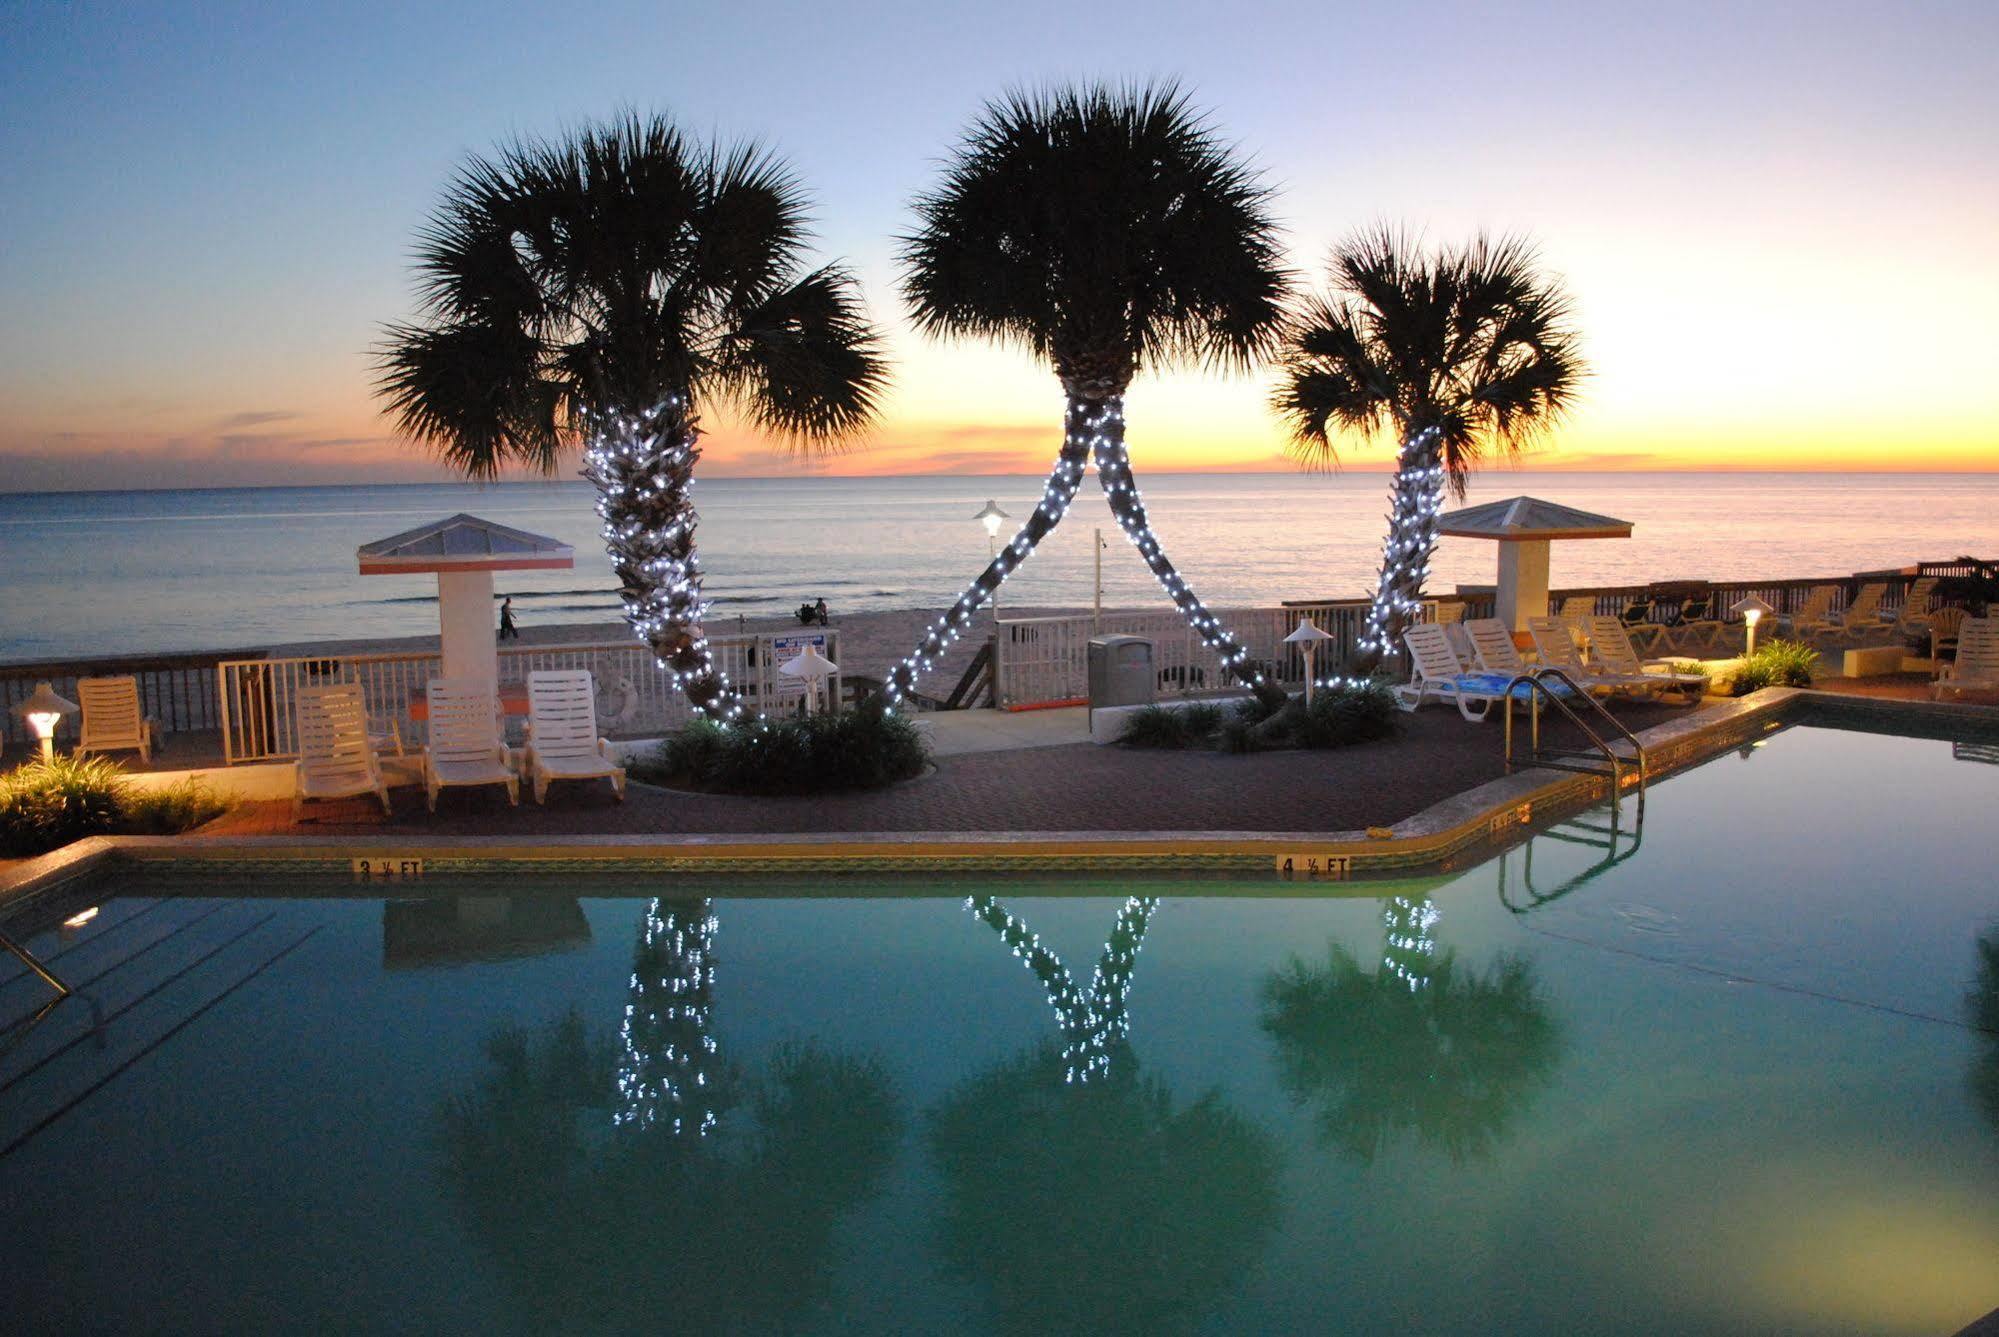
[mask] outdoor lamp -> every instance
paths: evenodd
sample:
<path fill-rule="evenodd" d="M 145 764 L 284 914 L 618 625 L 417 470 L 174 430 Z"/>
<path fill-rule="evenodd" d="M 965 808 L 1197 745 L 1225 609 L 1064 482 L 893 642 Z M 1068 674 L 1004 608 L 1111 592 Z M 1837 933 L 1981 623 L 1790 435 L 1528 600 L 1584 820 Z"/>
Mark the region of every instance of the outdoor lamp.
<path fill-rule="evenodd" d="M 1284 638 L 1284 643 L 1299 645 L 1305 660 L 1305 704 L 1310 706 L 1313 696 L 1315 674 L 1313 661 L 1316 649 L 1321 643 L 1333 640 L 1332 636 L 1305 618 L 1301 617 L 1295 630 Z"/>
<path fill-rule="evenodd" d="M 973 517 L 983 524 L 989 539 L 989 558 L 997 559 L 997 541 L 1002 522 L 1010 518 L 1008 513 L 1001 509 L 994 500 L 989 498 L 983 509 Z M 997 586 L 995 586 L 990 601 L 996 616 L 999 602 Z"/>
<path fill-rule="evenodd" d="M 1731 612 L 1742 616 L 1746 625 L 1746 643 L 1745 654 L 1753 654 L 1755 650 L 1756 627 L 1761 618 L 1775 612 L 1774 608 L 1752 593 L 1732 606 Z"/>
<path fill-rule="evenodd" d="M 15 708 L 40 740 L 43 762 L 52 761 L 54 753 L 53 735 L 63 716 L 77 713 L 79 706 L 54 692 L 51 683 L 44 681 L 39 684 L 35 692 Z"/>
<path fill-rule="evenodd" d="M 820 652 L 815 645 L 808 643 L 802 652 L 783 663 L 778 670 L 781 676 L 797 678 L 805 682 L 807 693 L 807 713 L 812 713 L 814 702 L 819 699 L 827 679 L 838 672 L 838 666 Z"/>

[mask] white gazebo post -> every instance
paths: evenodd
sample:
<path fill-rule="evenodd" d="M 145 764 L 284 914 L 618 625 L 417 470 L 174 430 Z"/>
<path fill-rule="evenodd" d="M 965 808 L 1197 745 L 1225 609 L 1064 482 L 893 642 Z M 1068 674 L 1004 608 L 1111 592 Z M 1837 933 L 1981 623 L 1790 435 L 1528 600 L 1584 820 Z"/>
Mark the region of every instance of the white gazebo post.
<path fill-rule="evenodd" d="M 989 561 L 997 558 L 999 532 L 1003 522 L 1010 518 L 1008 513 L 999 508 L 995 500 L 989 498 L 985 506 L 973 518 L 981 522 L 989 539 Z M 996 619 L 999 609 L 999 590 L 997 584 L 992 592 L 990 603 Z"/>
<path fill-rule="evenodd" d="M 831 705 L 823 699 L 826 681 L 838 671 L 838 666 L 821 654 L 816 645 L 807 642 L 802 652 L 783 663 L 778 669 L 779 675 L 802 680 L 805 684 L 807 714 L 815 713 L 815 704 L 819 707 L 818 713 L 824 713 Z"/>
<path fill-rule="evenodd" d="M 1303 653 L 1305 672 L 1304 702 L 1309 707 L 1312 702 L 1316 677 L 1314 664 L 1315 652 L 1319 645 L 1335 638 L 1302 616 L 1295 630 L 1284 638 L 1284 643 L 1298 645 Z"/>
<path fill-rule="evenodd" d="M 438 580 L 441 677 L 479 682 L 497 691 L 499 679 L 494 603 L 495 571 L 573 569 L 574 549 L 558 540 L 515 529 L 463 513 L 359 547 L 357 554 L 361 575 L 434 573 Z"/>
<path fill-rule="evenodd" d="M 1499 543 L 1495 616 L 1514 632 L 1528 631 L 1528 619 L 1549 613 L 1550 545 L 1553 540 L 1630 537 L 1632 523 L 1531 497 L 1521 496 L 1463 509 L 1440 517 L 1440 535 L 1489 539 Z"/>

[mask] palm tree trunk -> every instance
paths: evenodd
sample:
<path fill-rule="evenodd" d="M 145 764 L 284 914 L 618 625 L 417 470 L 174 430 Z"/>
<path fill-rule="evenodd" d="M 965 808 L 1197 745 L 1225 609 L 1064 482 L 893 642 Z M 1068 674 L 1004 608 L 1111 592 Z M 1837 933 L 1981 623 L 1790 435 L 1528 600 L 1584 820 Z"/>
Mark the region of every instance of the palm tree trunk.
<path fill-rule="evenodd" d="M 910 694 L 920 676 L 930 670 L 947 646 L 958 638 L 977 610 L 989 602 L 1001 583 L 1026 560 L 1065 515 L 1081 482 L 1097 428 L 1090 404 L 1071 396 L 1065 418 L 1065 435 L 1061 451 L 1044 487 L 1044 496 L 1022 528 L 929 630 L 912 654 L 891 669 L 880 697 L 884 705 L 892 707 Z"/>
<path fill-rule="evenodd" d="M 1414 993 L 1428 986 L 1434 969 L 1436 945 L 1432 930 L 1439 916 L 1434 903 L 1427 898 L 1392 897 L 1383 907 L 1384 933 L 1383 972 L 1400 980 Z"/>
<path fill-rule="evenodd" d="M 1124 421 L 1121 396 L 1103 400 L 1094 419 L 1101 424 L 1093 442 L 1097 473 L 1115 518 L 1188 623 L 1219 658 L 1225 674 L 1251 688 L 1269 710 L 1281 709 L 1287 702 L 1286 692 L 1248 659 L 1247 651 L 1207 608 L 1178 573 L 1149 526 L 1145 508 L 1133 476 L 1124 439 Z"/>
<path fill-rule="evenodd" d="M 1392 489 L 1390 524 L 1378 586 L 1361 635 L 1356 668 L 1364 674 L 1396 649 L 1402 632 L 1421 610 L 1421 597 L 1438 537 L 1438 516 L 1446 483 L 1439 457 L 1440 433 L 1432 427 L 1410 434 L 1402 448 Z"/>
<path fill-rule="evenodd" d="M 714 941 L 717 925 L 710 900 L 651 900 L 640 926 L 616 1072 L 617 1104 L 613 1119 L 617 1125 L 698 1137 L 710 1131 L 716 1122 L 719 1097 L 716 1046 L 710 1027 L 714 980 Z"/>
<path fill-rule="evenodd" d="M 598 488 L 597 512 L 604 523 L 603 538 L 620 584 L 626 619 L 637 636 L 652 648 L 662 665 L 698 712 L 726 723 L 740 718 L 745 710 L 740 694 L 717 668 L 701 624 L 710 604 L 702 597 L 702 574 L 693 536 L 699 519 L 691 500 L 692 474 L 699 455 L 699 431 L 682 393 L 647 408 L 601 407 L 590 413 L 584 475 Z"/>

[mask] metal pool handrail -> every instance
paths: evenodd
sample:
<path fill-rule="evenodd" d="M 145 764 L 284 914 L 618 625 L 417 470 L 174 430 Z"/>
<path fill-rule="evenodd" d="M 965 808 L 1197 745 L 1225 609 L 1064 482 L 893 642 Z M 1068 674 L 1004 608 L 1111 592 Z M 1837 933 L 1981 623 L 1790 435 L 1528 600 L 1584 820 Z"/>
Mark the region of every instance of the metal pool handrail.
<path fill-rule="evenodd" d="M 1571 753 L 1543 753 L 1539 741 L 1539 702 L 1545 698 L 1581 731 L 1607 763 L 1611 782 L 1611 800 L 1614 814 L 1624 786 L 1623 757 L 1564 699 L 1547 686 L 1550 678 L 1566 686 L 1572 696 L 1585 703 L 1615 733 L 1631 744 L 1641 798 L 1646 780 L 1647 766 L 1643 745 L 1631 731 L 1560 668 L 1546 667 L 1519 675 L 1507 684 L 1504 695 L 1505 764 L 1508 774 L 1515 768 L 1513 705 L 1515 690 L 1524 685 L 1529 689 L 1530 719 L 1530 759 L 1533 764 L 1594 774 L 1599 772 L 1558 759 Z"/>

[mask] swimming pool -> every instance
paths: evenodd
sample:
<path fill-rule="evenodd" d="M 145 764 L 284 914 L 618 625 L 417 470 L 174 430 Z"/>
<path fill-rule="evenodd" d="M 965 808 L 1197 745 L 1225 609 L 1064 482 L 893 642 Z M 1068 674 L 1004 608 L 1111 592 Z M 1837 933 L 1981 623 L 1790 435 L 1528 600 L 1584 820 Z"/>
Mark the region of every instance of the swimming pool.
<path fill-rule="evenodd" d="M 1999 1304 L 1999 754 L 1976 745 L 1796 726 L 1656 786 L 1638 814 L 1591 811 L 1461 876 L 1330 888 L 1275 883 L 987 878 L 796 882 L 466 879 L 381 888 L 285 875 L 255 883 L 129 872 L 18 914 L 10 926 L 96 1001 L 63 1003 L 0 1053 L 0 1329 L 739 1331 L 1947 1333 Z M 32 1013 L 40 985 L 21 975 L 0 984 L 0 1021 Z"/>

